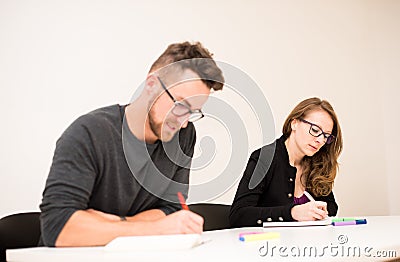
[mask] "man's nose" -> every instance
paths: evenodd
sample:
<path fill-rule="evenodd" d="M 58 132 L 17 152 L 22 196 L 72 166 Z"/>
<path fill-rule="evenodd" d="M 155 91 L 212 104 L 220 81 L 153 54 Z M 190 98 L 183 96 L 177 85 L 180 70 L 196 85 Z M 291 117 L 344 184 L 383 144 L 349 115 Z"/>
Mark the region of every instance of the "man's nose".
<path fill-rule="evenodd" d="M 182 115 L 184 116 L 177 117 L 177 119 L 179 123 L 181 128 L 186 128 L 188 124 L 188 122 L 190 115 L 188 114 L 186 115 Z"/>

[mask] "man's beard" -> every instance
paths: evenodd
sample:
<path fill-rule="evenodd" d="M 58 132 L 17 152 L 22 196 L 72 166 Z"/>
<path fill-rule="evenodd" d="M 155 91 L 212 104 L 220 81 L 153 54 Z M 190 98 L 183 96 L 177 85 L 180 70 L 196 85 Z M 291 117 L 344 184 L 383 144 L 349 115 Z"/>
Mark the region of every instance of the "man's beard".
<path fill-rule="evenodd" d="M 152 107 L 149 111 L 148 115 L 148 119 L 150 127 L 150 128 L 155 135 L 158 139 L 164 142 L 168 142 L 169 141 L 173 138 L 174 134 L 171 134 L 169 131 L 168 133 L 163 135 L 162 133 L 163 123 L 157 123 L 154 116 L 155 114 L 156 113 L 152 110 L 154 109 Z"/>

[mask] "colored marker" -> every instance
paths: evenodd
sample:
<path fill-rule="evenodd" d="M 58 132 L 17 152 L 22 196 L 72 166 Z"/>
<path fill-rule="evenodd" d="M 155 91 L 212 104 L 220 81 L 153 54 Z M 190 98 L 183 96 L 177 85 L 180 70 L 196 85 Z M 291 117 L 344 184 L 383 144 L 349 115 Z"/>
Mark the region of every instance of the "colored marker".
<path fill-rule="evenodd" d="M 356 219 L 355 222 L 356 220 L 357 224 L 367 224 L 367 220 L 365 219 Z"/>
<path fill-rule="evenodd" d="M 246 235 L 257 234 L 266 233 L 264 232 L 244 232 L 239 234 L 239 238 Z"/>
<path fill-rule="evenodd" d="M 181 192 L 178 192 L 177 195 L 180 202 L 181 206 L 183 210 L 189 210 L 188 206 L 187 206 L 184 198 Z"/>
<path fill-rule="evenodd" d="M 338 222 L 349 221 L 353 221 L 357 220 L 356 218 L 352 218 L 348 217 L 349 218 L 332 218 L 332 222 Z"/>
<path fill-rule="evenodd" d="M 367 223 L 366 219 L 356 219 L 358 220 L 348 221 L 344 221 L 332 222 L 332 225 L 335 226 L 341 226 L 352 225 L 367 224 Z"/>
<path fill-rule="evenodd" d="M 239 237 L 239 240 L 245 242 L 257 241 L 264 240 L 269 240 L 273 239 L 280 238 L 280 233 L 278 232 L 266 232 L 268 233 L 250 234 Z"/>

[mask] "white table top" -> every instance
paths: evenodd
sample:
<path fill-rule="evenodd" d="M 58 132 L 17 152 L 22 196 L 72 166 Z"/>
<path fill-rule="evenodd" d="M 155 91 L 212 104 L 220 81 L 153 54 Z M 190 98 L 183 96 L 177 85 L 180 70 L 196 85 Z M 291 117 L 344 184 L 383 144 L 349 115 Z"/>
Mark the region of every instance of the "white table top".
<path fill-rule="evenodd" d="M 337 226 L 288 227 L 284 228 L 240 228 L 203 232 L 203 239 L 209 241 L 199 246 L 189 249 L 176 251 L 165 251 L 139 252 L 135 251 L 115 252 L 106 251 L 103 247 L 66 248 L 50 248 L 44 247 L 7 250 L 8 261 L 54 261 L 58 262 L 69 261 L 183 261 L 202 261 L 206 262 L 218 260 L 225 261 L 340 261 L 384 261 L 396 258 L 400 259 L 400 216 L 377 216 L 373 217 L 364 217 L 368 220 L 366 225 Z M 238 234 L 249 231 L 278 231 L 281 235 L 279 239 L 266 241 L 257 241 L 245 243 L 238 240 Z"/>

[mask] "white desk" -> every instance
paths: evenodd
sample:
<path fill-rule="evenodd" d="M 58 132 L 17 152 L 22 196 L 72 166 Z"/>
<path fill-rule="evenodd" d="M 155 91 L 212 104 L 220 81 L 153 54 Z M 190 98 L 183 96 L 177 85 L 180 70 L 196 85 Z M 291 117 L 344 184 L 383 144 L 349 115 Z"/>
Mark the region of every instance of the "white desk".
<path fill-rule="evenodd" d="M 383 261 L 395 258 L 400 259 L 400 216 L 366 217 L 368 225 L 337 226 L 322 226 L 287 228 L 242 228 L 203 232 L 204 239 L 212 240 L 194 248 L 180 251 L 135 252 L 107 252 L 101 247 L 79 248 L 49 248 L 45 247 L 7 250 L 7 257 L 9 262 L 20 261 L 38 261 L 42 262 L 51 261 L 61 262 L 66 261 L 177 261 L 201 261 L 206 262 L 215 261 L 299 261 Z M 247 231 L 277 231 L 281 233 L 280 240 L 261 241 L 245 243 L 238 240 L 238 234 Z M 268 255 L 260 256 L 260 249 L 265 254 L 268 242 Z M 299 256 L 295 256 L 298 251 L 302 252 Z M 345 242 L 340 245 L 339 241 Z"/>

